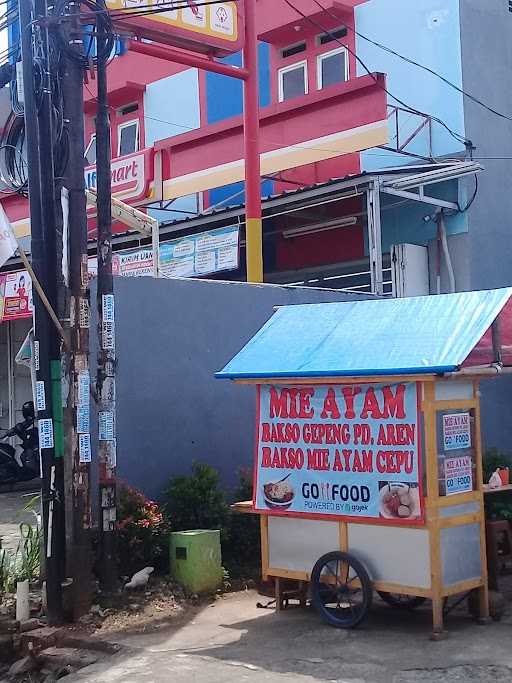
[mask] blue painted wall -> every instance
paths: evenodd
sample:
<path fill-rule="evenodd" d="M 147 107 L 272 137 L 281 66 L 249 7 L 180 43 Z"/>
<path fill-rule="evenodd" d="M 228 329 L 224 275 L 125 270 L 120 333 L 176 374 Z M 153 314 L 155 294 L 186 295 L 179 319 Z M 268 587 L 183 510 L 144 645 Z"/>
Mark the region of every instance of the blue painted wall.
<path fill-rule="evenodd" d="M 425 222 L 424 218 L 435 213 L 436 207 L 416 202 L 410 202 L 406 205 L 399 205 L 401 198 L 382 195 L 381 204 L 382 230 L 382 247 L 384 252 L 388 252 L 392 244 L 406 243 L 427 246 L 429 241 L 433 240 L 436 236 L 437 225 L 434 221 Z M 458 202 L 464 207 L 465 202 L 458 197 L 458 181 L 451 181 L 426 188 L 426 194 L 449 201 Z M 447 215 L 445 224 L 448 236 L 464 233 L 468 231 L 467 215 L 459 213 L 451 216 Z"/>
<path fill-rule="evenodd" d="M 356 7 L 356 28 L 358 32 L 433 70 L 462 88 L 462 67 L 459 0 L 372 0 Z M 435 76 L 375 46 L 358 36 L 356 46 L 357 54 L 371 71 L 387 73 L 387 90 L 412 108 L 437 117 L 446 123 L 454 132 L 465 135 L 463 97 Z M 369 171 L 391 166 L 412 163 L 406 157 L 376 149 L 362 153 L 362 168 Z M 464 145 L 453 138 L 448 131 L 437 123 L 433 125 L 433 146 L 434 156 L 442 156 L 464 150 Z M 400 117 L 400 138 L 405 140 L 417 127 L 421 120 L 417 115 L 406 113 Z M 427 150 L 427 133 L 425 130 L 419 139 L 409 149 L 414 153 L 425 154 Z M 364 67 L 358 62 L 357 72 L 358 76 L 366 74 Z M 397 135 L 394 126 L 390 121 L 390 139 Z M 400 104 L 388 96 L 388 105 Z"/>
<path fill-rule="evenodd" d="M 148 84 L 144 96 L 144 111 L 145 143 L 146 147 L 152 146 L 155 141 L 181 134 L 200 127 L 199 77 L 197 69 L 189 69 Z"/>
<path fill-rule="evenodd" d="M 189 69 L 148 84 L 144 97 L 145 147 L 152 146 L 155 141 L 182 134 L 200 127 L 199 77 L 197 69 Z M 197 195 L 178 198 L 169 208 L 174 208 L 178 211 L 161 211 L 157 209 L 149 209 L 150 215 L 162 222 L 186 217 L 186 212 L 197 213 L 199 209 Z"/>
<path fill-rule="evenodd" d="M 240 80 L 208 72 L 206 78 L 207 123 L 212 124 L 243 113 L 243 86 Z M 264 107 L 270 104 L 270 49 L 268 44 L 259 43 L 259 78 L 260 106 Z M 222 61 L 232 65 L 242 66 L 242 57 L 241 52 L 226 58 Z"/>
<path fill-rule="evenodd" d="M 245 203 L 245 182 L 240 182 L 209 190 L 209 205 L 212 206 L 214 205 L 222 207 L 232 206 Z M 272 195 L 274 191 L 274 184 L 272 180 L 267 179 L 262 181 L 261 186 L 261 196 L 266 198 Z"/>
<path fill-rule="evenodd" d="M 19 22 L 17 18 L 8 26 L 7 32 L 7 38 L 9 51 L 14 46 L 18 44 L 20 36 L 19 27 Z M 18 7 L 18 3 L 17 0 L 9 0 L 7 4 L 7 9 L 9 13 Z M 16 52 L 10 56 L 9 61 L 13 63 L 17 62 L 17 52 Z"/>

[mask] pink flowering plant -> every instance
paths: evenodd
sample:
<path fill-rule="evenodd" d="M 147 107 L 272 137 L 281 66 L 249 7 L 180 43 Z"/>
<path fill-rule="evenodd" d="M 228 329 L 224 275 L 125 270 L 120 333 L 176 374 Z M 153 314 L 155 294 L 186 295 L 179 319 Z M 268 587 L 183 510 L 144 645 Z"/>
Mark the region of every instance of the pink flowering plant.
<path fill-rule="evenodd" d="M 129 575 L 147 566 L 153 566 L 158 570 L 165 571 L 168 558 L 168 543 L 170 526 L 158 503 L 150 500 L 140 491 L 123 483 L 118 488 L 118 549 L 119 567 L 121 575 Z"/>

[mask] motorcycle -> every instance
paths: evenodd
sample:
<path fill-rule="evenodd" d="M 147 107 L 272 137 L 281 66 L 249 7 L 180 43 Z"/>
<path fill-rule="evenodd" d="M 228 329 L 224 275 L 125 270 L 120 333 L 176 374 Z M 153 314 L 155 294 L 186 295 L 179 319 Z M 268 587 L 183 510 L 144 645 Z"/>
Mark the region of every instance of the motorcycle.
<path fill-rule="evenodd" d="M 40 476 L 39 455 L 38 432 L 35 426 L 35 413 L 33 401 L 28 401 L 22 405 L 22 412 L 24 420 L 5 432 L 0 438 L 0 485 L 29 481 Z M 15 448 L 5 441 L 13 437 L 18 437 L 22 442 Z"/>

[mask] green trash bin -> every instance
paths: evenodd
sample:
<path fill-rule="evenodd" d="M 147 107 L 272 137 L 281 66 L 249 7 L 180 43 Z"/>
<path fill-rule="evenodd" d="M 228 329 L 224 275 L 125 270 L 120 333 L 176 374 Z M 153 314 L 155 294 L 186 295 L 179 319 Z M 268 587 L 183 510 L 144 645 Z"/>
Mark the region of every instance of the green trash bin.
<path fill-rule="evenodd" d="M 220 530 L 191 530 L 171 533 L 170 542 L 170 560 L 171 576 L 190 593 L 205 593 L 214 591 L 221 585 L 223 574 L 221 558 Z"/>

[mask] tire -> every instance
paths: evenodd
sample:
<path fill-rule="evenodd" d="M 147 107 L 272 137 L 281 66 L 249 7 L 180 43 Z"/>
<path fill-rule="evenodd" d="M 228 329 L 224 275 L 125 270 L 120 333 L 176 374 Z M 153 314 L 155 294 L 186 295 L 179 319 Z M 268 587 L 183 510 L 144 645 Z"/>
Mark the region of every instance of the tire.
<path fill-rule="evenodd" d="M 397 609 L 410 610 L 414 609 L 423 605 L 426 601 L 426 597 L 412 596 L 392 593 L 377 591 L 382 600 L 392 607 Z"/>
<path fill-rule="evenodd" d="M 9 463 L 0 462 L 0 485 L 13 484 L 18 480 L 17 472 L 17 468 Z"/>
<path fill-rule="evenodd" d="M 322 617 L 328 624 L 338 628 L 353 628 L 360 624 L 367 615 L 372 603 L 373 590 L 370 578 L 362 563 L 350 554 L 337 551 L 333 551 L 323 556 L 316 562 L 311 575 L 311 585 L 312 603 Z M 330 582 L 321 580 L 327 576 L 333 577 Z"/>

